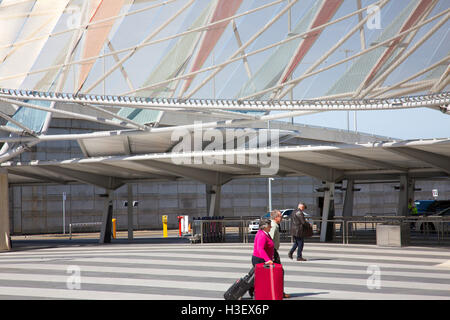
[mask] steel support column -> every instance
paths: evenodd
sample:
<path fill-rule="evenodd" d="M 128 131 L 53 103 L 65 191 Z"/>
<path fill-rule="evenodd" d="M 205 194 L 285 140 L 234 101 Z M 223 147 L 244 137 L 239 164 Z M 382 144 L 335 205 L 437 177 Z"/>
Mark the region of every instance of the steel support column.
<path fill-rule="evenodd" d="M 353 216 L 354 195 L 354 179 L 347 179 L 346 191 L 345 194 L 343 210 L 343 214 L 342 214 L 344 218 Z M 346 232 L 350 232 L 352 229 L 352 223 L 348 224 L 348 231 Z M 346 229 L 347 225 L 346 226 L 345 224 L 341 227 Z"/>
<path fill-rule="evenodd" d="M 334 223 L 326 221 L 334 218 L 334 186 L 335 186 L 334 182 L 327 182 L 324 193 L 324 204 L 322 218 L 321 228 L 320 241 L 323 242 L 329 242 L 333 240 L 334 234 Z"/>
<path fill-rule="evenodd" d="M 221 190 L 221 186 L 219 185 L 206 185 L 207 215 L 210 217 L 214 217 L 219 216 L 220 210 Z"/>
<path fill-rule="evenodd" d="M 134 211 L 133 204 L 133 190 L 132 185 L 128 183 L 127 186 L 128 190 L 128 204 L 127 208 L 128 218 L 128 239 L 129 241 L 133 240 L 133 209 Z"/>
<path fill-rule="evenodd" d="M 99 243 L 109 243 L 111 242 L 112 234 L 112 218 L 113 208 L 112 191 L 108 189 L 107 193 L 107 197 L 105 200 L 105 206 L 103 214 L 101 230 L 100 236 Z"/>
<path fill-rule="evenodd" d="M 345 197 L 344 201 L 343 212 L 343 217 L 352 217 L 353 215 L 354 192 L 354 180 L 352 179 L 348 179 L 347 182 Z"/>
<path fill-rule="evenodd" d="M 9 206 L 8 183 L 8 175 L 6 169 L 0 169 L 0 251 L 7 251 L 11 249 L 10 236 Z"/>
<path fill-rule="evenodd" d="M 400 177 L 399 194 L 397 212 L 397 216 L 408 216 L 409 214 L 408 203 L 410 198 L 413 199 L 414 191 L 414 180 L 412 179 L 407 175 L 401 175 Z"/>

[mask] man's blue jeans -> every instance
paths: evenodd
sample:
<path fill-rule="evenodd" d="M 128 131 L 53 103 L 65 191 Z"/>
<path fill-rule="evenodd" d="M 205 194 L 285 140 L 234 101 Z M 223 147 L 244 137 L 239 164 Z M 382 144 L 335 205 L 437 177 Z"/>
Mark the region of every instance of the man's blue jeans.
<path fill-rule="evenodd" d="M 288 252 L 291 254 L 293 254 L 296 249 L 298 249 L 297 252 L 297 258 L 302 258 L 302 253 L 304 244 L 304 240 L 303 238 L 295 237 L 295 236 L 293 237 L 294 241 L 293 245 L 290 251 Z"/>

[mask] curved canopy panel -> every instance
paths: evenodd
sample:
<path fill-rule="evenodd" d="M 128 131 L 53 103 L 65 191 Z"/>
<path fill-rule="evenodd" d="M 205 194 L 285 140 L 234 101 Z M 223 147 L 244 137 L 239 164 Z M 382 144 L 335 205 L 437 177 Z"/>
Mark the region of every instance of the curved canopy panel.
<path fill-rule="evenodd" d="M 197 162 L 198 153 L 181 153 L 167 152 L 109 156 L 94 156 L 87 158 L 75 158 L 58 161 L 37 160 L 25 162 L 7 162 L 0 164 L 0 168 L 8 169 L 10 183 L 17 184 L 86 182 L 106 188 L 113 189 L 129 181 L 189 179 L 209 184 L 223 183 L 235 178 L 259 177 L 266 172 L 274 176 L 311 176 L 324 181 L 340 181 L 344 179 L 366 180 L 371 179 L 394 179 L 400 175 L 407 175 L 412 178 L 430 178 L 435 177 L 448 178 L 450 174 L 450 139 L 437 139 L 435 140 L 379 142 L 374 143 L 354 144 L 290 145 L 285 144 L 271 150 L 272 156 L 268 157 L 267 150 L 255 149 L 229 150 L 204 150 L 201 156 L 202 161 Z M 131 148 L 137 148 L 140 142 L 146 140 L 147 150 L 161 150 L 161 136 L 148 133 L 137 138 L 130 134 L 127 145 Z M 101 151 L 101 144 L 108 142 L 113 149 L 124 150 L 124 140 L 127 136 L 114 138 L 114 143 L 111 138 L 83 140 L 85 144 Z M 226 161 L 230 157 L 242 157 L 233 164 Z M 267 156 L 270 161 L 260 161 Z M 252 162 L 253 156 L 256 161 Z"/>
<path fill-rule="evenodd" d="M 187 130 L 185 136 L 195 135 L 195 124 L 201 122 L 210 130 L 226 131 L 230 127 L 270 131 L 273 120 L 301 118 L 313 113 L 324 118 L 331 112 L 402 110 L 406 114 L 414 110 L 433 112 L 433 119 L 449 119 L 449 27 L 450 5 L 448 0 L 371 0 L 365 1 L 317 0 L 87 0 L 2 0 L 0 5 L 0 163 L 5 164 L 44 141 L 75 140 L 85 159 L 104 157 L 146 156 L 120 173 L 115 182 L 140 175 L 132 172 L 148 166 L 155 176 L 166 177 L 163 171 L 180 173 L 170 167 L 165 155 L 178 147 L 173 132 Z M 306 128 L 288 121 L 277 125 L 285 131 L 279 141 L 295 141 L 302 150 L 280 149 L 282 174 L 327 171 L 330 179 L 366 170 L 388 170 L 383 160 L 388 158 L 394 172 L 449 174 L 445 162 L 448 142 L 430 142 L 399 148 L 394 145 L 369 148 L 354 145 L 349 149 L 343 144 L 379 141 L 379 135 L 367 140 L 364 135 L 334 130 L 333 135 L 342 139 L 321 139 L 329 134 L 324 129 L 305 140 L 331 148 L 336 144 L 341 144 L 337 150 L 330 149 L 305 151 L 302 142 L 291 138 Z M 50 132 L 54 122 L 64 119 L 88 122 L 86 136 L 75 136 L 66 132 Z M 252 175 L 255 168 L 248 164 L 240 167 L 214 164 L 210 169 L 231 176 L 242 173 Z M 54 166 L 68 169 L 68 164 L 50 162 L 39 168 Z M 105 165 L 104 161 L 93 160 L 97 164 L 85 171 L 94 171 Z M 70 158 L 71 163 L 77 162 L 77 170 L 82 170 L 87 163 Z M 357 162 L 355 167 L 338 167 L 337 158 L 346 165 Z M 194 165 L 196 171 L 200 177 L 205 169 Z M 63 176 L 50 176 L 57 181 L 67 181 Z M 18 164 L 8 164 L 18 174 Z M 106 174 L 116 174 L 106 168 L 100 168 Z M 302 169 L 294 169 L 301 161 L 305 162 Z M 433 160 L 425 164 L 426 154 Z M 35 164 L 25 164 L 29 171 Z"/>
<path fill-rule="evenodd" d="M 327 0 L 314 1 L 246 0 L 221 1 L 139 0 L 110 1 L 106 0 L 23 1 L 3 0 L 0 5 L 0 88 L 50 90 L 42 86 L 42 79 L 50 74 L 57 76 L 51 82 L 61 82 L 58 92 L 67 92 L 183 98 L 237 98 L 252 99 L 266 97 L 286 99 L 286 93 L 291 92 L 294 99 L 305 98 L 310 99 L 337 95 L 341 98 L 396 96 L 444 91 L 448 84 L 448 31 L 449 3 L 444 0 L 410 0 L 403 2 L 388 0 L 357 1 Z M 320 87 L 311 87 L 311 82 L 322 83 Z M 156 121 L 150 118 L 139 121 Z"/>

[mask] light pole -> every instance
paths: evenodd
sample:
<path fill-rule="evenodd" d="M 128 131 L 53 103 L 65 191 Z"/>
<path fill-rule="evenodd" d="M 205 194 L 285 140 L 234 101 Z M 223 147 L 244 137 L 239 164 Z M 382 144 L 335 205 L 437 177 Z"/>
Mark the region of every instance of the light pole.
<path fill-rule="evenodd" d="M 347 113 L 347 129 L 348 133 L 350 130 L 350 124 L 349 126 L 350 119 L 350 111 L 346 111 Z M 342 49 L 341 52 L 342 50 L 345 54 L 345 58 L 347 58 L 349 53 L 352 52 L 353 52 L 353 50 L 347 49 Z M 355 110 L 354 122 L 355 128 L 355 132 L 356 130 L 356 112 Z M 346 65 L 346 72 L 348 72 L 349 66 L 347 62 Z"/>
<path fill-rule="evenodd" d="M 274 179 L 275 178 L 268 178 L 268 187 L 269 203 L 269 212 L 273 211 L 272 210 L 272 192 L 271 188 L 272 184 L 271 184 Z"/>
<path fill-rule="evenodd" d="M 62 206 L 63 216 L 63 233 L 65 236 L 65 206 L 66 196 L 66 192 L 63 192 L 63 202 Z"/>

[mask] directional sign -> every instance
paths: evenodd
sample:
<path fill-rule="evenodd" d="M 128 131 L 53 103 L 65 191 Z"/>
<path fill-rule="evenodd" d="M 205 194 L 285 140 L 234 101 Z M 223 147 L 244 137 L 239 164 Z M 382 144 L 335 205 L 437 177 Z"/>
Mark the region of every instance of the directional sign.
<path fill-rule="evenodd" d="M 433 198 L 437 199 L 438 197 L 438 189 L 434 189 L 433 188 L 432 193 Z"/>

